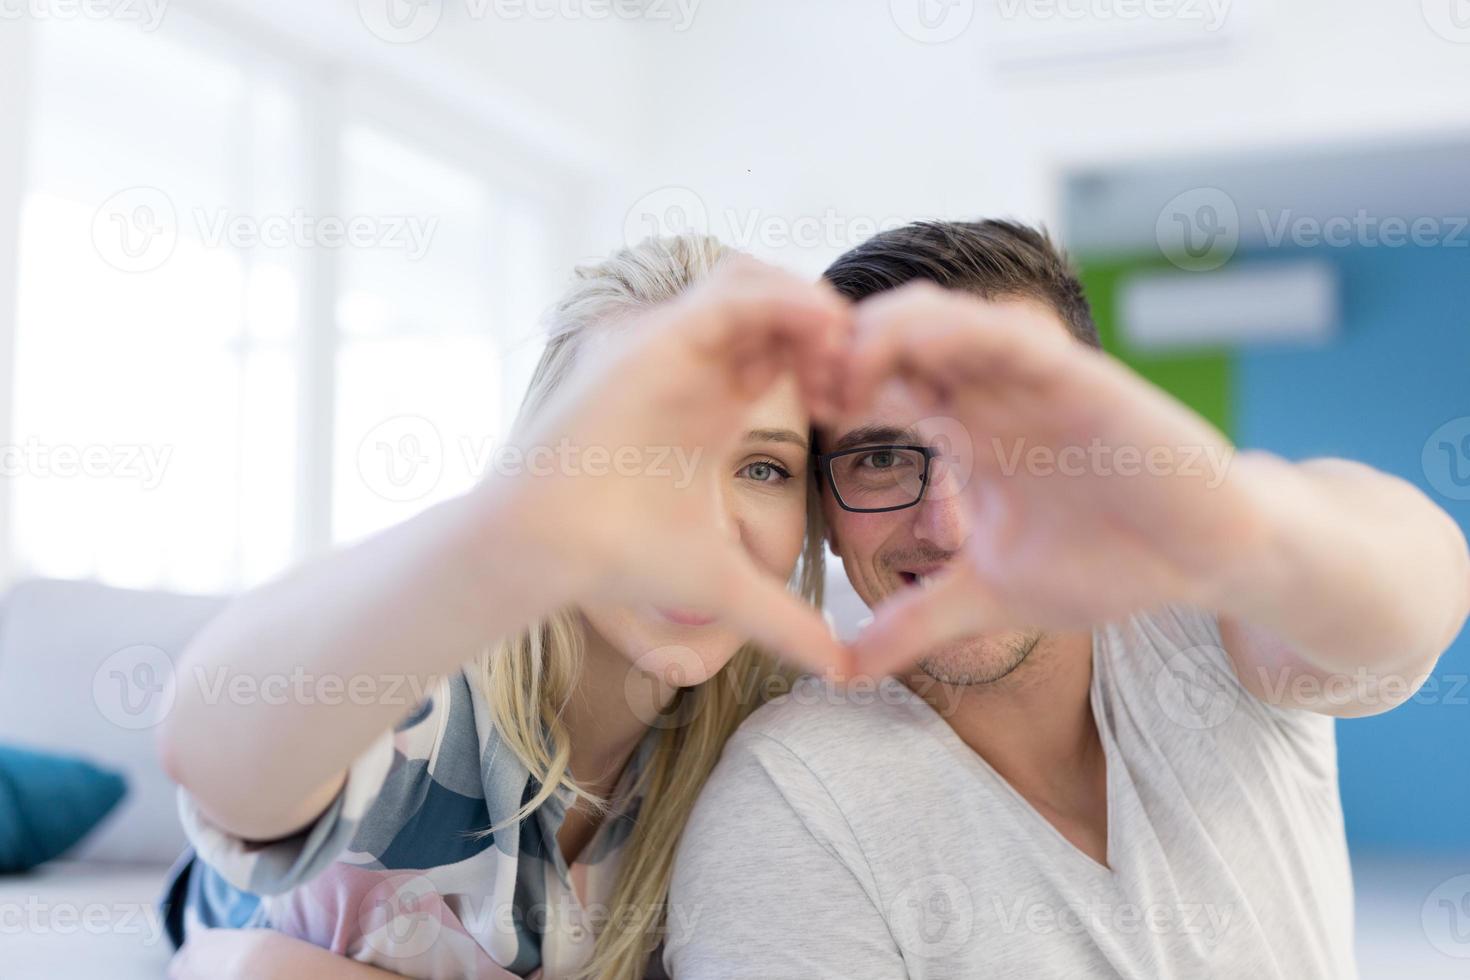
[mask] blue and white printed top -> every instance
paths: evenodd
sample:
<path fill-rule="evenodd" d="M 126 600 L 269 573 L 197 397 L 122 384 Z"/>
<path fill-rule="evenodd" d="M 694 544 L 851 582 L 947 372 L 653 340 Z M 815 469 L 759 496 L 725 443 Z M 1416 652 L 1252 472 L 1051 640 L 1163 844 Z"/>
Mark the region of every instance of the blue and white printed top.
<path fill-rule="evenodd" d="M 645 736 L 618 782 L 612 810 L 574 863 L 567 866 L 556 839 L 573 794 L 563 788 L 530 817 L 486 836 L 483 831 L 506 820 L 539 790 L 539 783 L 499 738 L 471 666 L 446 677 L 408 719 L 376 742 L 352 765 L 342 792 L 315 823 L 288 839 L 262 844 L 244 842 L 212 824 L 183 789 L 179 795 L 181 818 L 193 848 L 178 861 L 165 900 L 165 914 L 176 944 L 195 928 L 270 928 L 386 970 L 416 978 L 564 977 L 578 970 L 590 956 L 641 800 L 630 793 L 653 748 L 657 729 Z M 662 975 L 657 954 L 650 959 L 650 976 Z"/>

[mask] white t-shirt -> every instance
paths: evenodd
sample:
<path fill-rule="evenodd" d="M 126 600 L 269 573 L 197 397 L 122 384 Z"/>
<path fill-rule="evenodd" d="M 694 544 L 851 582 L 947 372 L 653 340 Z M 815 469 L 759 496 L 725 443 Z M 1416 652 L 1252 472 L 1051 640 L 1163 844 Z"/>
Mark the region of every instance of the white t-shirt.
<path fill-rule="evenodd" d="M 1094 631 L 1091 701 L 1107 760 L 1108 868 L 1079 851 L 964 743 L 932 708 L 897 681 L 843 693 L 811 679 L 751 717 L 729 744 L 683 835 L 673 883 L 665 962 L 676 980 L 726 978 L 1082 978 L 1353 978 L 1352 887 L 1338 788 L 1333 720 L 1324 716 L 1266 705 L 1242 689 L 1223 650 L 1213 615 L 1173 607 Z"/>

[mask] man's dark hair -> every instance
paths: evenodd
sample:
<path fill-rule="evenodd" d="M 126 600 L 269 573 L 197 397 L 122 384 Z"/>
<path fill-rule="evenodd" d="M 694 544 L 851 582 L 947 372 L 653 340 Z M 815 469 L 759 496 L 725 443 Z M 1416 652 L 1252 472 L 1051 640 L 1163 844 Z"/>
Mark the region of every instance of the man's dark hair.
<path fill-rule="evenodd" d="M 985 220 L 974 222 L 925 221 L 880 233 L 839 257 L 823 275 L 838 291 L 855 302 L 915 280 L 926 280 L 945 288 L 969 292 L 987 299 L 1024 297 L 1044 302 L 1058 314 L 1076 340 L 1093 347 L 1102 346 L 1081 284 L 1065 253 L 1054 244 L 1046 232 L 1013 221 Z"/>

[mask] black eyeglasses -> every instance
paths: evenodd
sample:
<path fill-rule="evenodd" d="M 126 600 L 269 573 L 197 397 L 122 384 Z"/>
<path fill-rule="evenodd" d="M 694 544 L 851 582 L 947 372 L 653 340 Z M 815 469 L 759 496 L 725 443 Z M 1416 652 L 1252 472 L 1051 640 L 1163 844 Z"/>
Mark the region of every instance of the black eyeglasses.
<path fill-rule="evenodd" d="M 837 502 L 846 511 L 860 513 L 880 513 L 906 509 L 919 503 L 929 482 L 931 461 L 940 453 L 930 447 L 915 445 L 868 445 L 824 454 L 815 454 L 819 473 L 832 489 Z"/>

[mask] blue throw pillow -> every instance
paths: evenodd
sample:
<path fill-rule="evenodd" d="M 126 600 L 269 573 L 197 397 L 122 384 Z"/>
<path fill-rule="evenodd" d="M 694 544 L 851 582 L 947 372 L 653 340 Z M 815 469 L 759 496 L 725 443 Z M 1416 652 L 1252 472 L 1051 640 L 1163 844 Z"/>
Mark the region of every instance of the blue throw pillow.
<path fill-rule="evenodd" d="M 79 759 L 52 755 L 0 744 L 0 874 L 27 870 L 62 854 L 92 830 L 126 794 L 125 781 L 119 774 L 99 768 Z"/>

